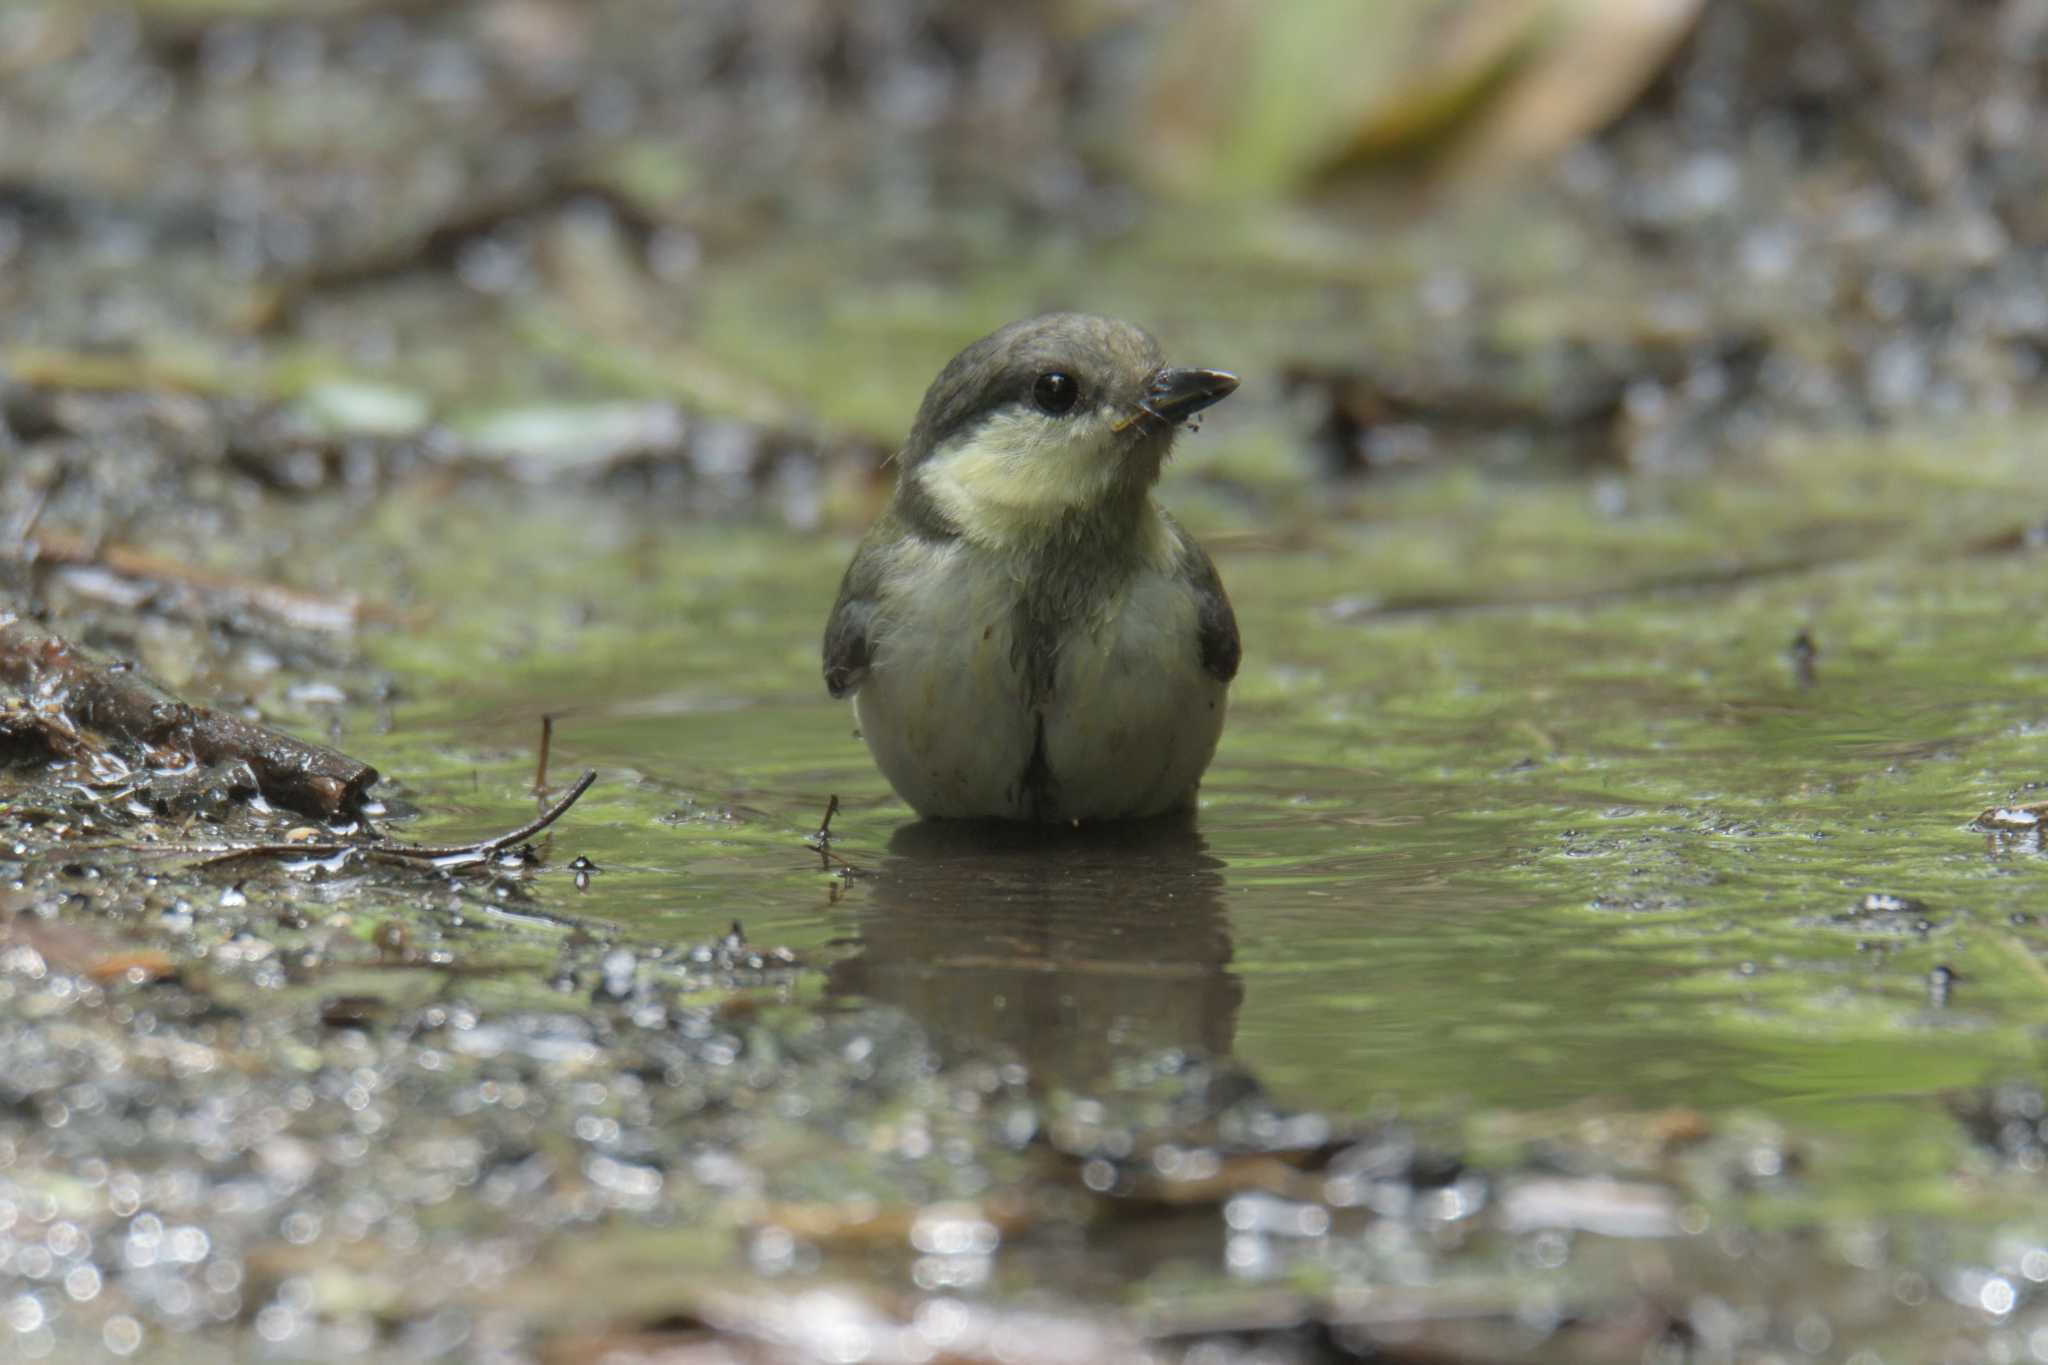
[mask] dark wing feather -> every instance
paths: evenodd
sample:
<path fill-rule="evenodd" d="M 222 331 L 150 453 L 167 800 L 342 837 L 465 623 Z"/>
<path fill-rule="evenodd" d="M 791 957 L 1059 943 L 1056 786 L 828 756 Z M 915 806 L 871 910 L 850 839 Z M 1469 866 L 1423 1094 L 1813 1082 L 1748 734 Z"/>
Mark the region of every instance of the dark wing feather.
<path fill-rule="evenodd" d="M 881 570 L 886 547 L 899 535 L 886 515 L 865 537 L 842 578 L 839 593 L 827 623 L 823 641 L 823 676 L 829 692 L 833 698 L 844 698 L 857 691 L 865 679 L 871 659 L 870 635 L 879 601 Z"/>
<path fill-rule="evenodd" d="M 1175 523 L 1172 527 L 1180 545 L 1180 571 L 1196 597 L 1198 640 L 1201 663 L 1205 670 L 1220 681 L 1227 683 L 1236 677 L 1241 659 L 1241 643 L 1234 612 L 1219 576 L 1210 558 L 1197 542 Z"/>

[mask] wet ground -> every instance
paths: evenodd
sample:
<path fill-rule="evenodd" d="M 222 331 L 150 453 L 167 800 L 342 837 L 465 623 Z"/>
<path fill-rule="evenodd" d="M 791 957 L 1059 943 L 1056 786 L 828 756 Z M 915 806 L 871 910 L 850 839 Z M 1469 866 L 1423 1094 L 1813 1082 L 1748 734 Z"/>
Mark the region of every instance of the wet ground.
<path fill-rule="evenodd" d="M 2043 680 L 2035 264 L 2012 110 L 1921 125 L 1970 80 L 2019 100 L 2032 76 L 2026 7 L 1938 42 L 1919 6 L 1864 6 L 1847 46 L 1717 7 L 1633 119 L 1518 195 L 1362 222 L 1355 208 L 1167 210 L 1107 157 L 1030 131 L 1101 128 L 1131 43 L 878 5 L 873 30 L 722 9 L 675 30 L 635 8 L 508 4 L 430 13 L 373 5 L 297 22 L 189 8 L 11 10 L 0 29 L 4 604 L 224 712 L 246 711 L 384 772 L 369 823 L 398 840 L 450 846 L 522 826 L 588 769 L 596 784 L 545 833 L 459 860 L 279 851 L 355 828 L 266 798 L 253 774 L 115 743 L 50 741 L 68 698 L 31 690 L 0 709 L 0 1355 L 29 1359 L 1680 1361 L 2048 1359 L 2048 1102 L 2041 1093 Z M 1073 302 L 1144 319 L 1182 361 L 1236 368 L 1247 382 L 1178 452 L 1162 495 L 1215 552 L 1246 635 L 1230 726 L 1192 824 L 1085 835 L 957 833 L 911 824 L 818 682 L 815 642 L 841 566 L 887 485 L 877 463 L 945 354 L 987 323 Z M 1899 120 L 1823 117 L 1873 87 Z M 1837 57 L 1772 68 L 1756 52 L 1804 44 Z"/>

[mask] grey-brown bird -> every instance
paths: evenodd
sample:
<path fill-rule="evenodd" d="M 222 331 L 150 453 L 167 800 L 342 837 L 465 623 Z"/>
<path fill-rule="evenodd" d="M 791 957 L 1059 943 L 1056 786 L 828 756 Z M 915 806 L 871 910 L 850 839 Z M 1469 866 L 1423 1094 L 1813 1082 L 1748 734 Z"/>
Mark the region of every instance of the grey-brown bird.
<path fill-rule="evenodd" d="M 1011 324 L 968 346 L 943 369 L 925 395 L 903 450 L 895 495 L 850 562 L 824 634 L 824 677 L 832 697 L 852 697 L 861 735 L 895 791 L 922 816 L 1071 822 L 1144 817 L 1190 806 L 1223 727 L 1227 692 L 1241 651 L 1235 616 L 1210 558 L 1151 495 L 1182 423 L 1234 391 L 1238 379 L 1220 371 L 1168 367 L 1148 333 L 1123 321 L 1056 313 Z"/>

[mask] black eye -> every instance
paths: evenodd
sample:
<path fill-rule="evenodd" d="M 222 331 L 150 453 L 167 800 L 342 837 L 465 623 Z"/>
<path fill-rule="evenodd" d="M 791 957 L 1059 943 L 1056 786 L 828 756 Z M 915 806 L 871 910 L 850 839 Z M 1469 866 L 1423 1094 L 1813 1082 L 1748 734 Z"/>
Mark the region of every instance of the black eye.
<path fill-rule="evenodd" d="M 1033 398 L 1038 407 L 1052 415 L 1064 415 L 1074 407 L 1079 395 L 1078 385 L 1069 375 L 1055 370 L 1039 374 L 1034 387 Z"/>

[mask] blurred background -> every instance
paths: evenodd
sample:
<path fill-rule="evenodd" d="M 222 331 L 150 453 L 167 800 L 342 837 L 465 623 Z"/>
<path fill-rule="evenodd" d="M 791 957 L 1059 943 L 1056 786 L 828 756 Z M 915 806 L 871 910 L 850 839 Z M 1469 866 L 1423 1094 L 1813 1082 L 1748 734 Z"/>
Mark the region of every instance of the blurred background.
<path fill-rule="evenodd" d="M 1248 0 L 825 4 L 442 3 L 163 0 L 131 6 L 15 4 L 0 18 L 0 344 L 17 382 L 160 383 L 268 403 L 303 427 L 503 458 L 528 478 L 584 477 L 637 462 L 684 512 L 752 500 L 800 524 L 860 520 L 874 499 L 862 478 L 900 436 L 924 383 L 961 342 L 1009 318 L 1056 305 L 1125 314 L 1159 332 L 1174 354 L 1243 371 L 1251 381 L 1229 415 L 1293 478 L 1354 476 L 1448 457 L 1513 462 L 1548 453 L 1594 469 L 1698 464 L 1786 423 L 1867 425 L 2012 407 L 2038 382 L 2043 334 L 2040 58 L 2048 16 L 2027 0 L 1714 3 L 1710 0 L 1308 0 L 1276 15 Z M 332 460 L 252 448 L 244 459 L 297 486 L 342 476 Z M 409 457 L 381 449 L 350 464 L 356 478 Z"/>

